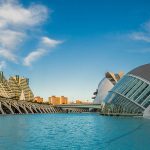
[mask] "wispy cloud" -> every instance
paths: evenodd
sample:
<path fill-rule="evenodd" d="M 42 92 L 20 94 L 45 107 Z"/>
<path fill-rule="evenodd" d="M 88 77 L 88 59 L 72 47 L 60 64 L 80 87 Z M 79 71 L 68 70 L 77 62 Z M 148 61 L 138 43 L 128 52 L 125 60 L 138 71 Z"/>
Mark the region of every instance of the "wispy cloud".
<path fill-rule="evenodd" d="M 0 43 L 1 47 L 5 48 L 6 49 L 14 50 L 18 44 L 19 45 L 22 41 L 23 43 L 23 39 L 25 38 L 25 33 L 17 31 L 10 30 L 8 29 L 3 29 L 5 30 L 0 30 Z"/>
<path fill-rule="evenodd" d="M 150 43 L 150 21 L 147 22 L 142 25 L 142 28 L 140 28 L 140 31 L 136 31 L 131 33 L 130 35 L 129 33 L 129 36 L 132 40 L 141 41 L 145 42 Z"/>
<path fill-rule="evenodd" d="M 24 62 L 23 62 L 25 66 L 31 66 L 32 62 L 36 61 L 38 59 L 43 56 L 46 52 L 46 50 L 42 49 L 38 49 L 34 51 L 32 51 L 32 52 L 28 54 L 29 55 L 24 58 Z"/>
<path fill-rule="evenodd" d="M 37 27 L 43 23 L 47 18 L 50 12 L 46 6 L 42 5 L 33 4 L 27 7 L 25 7 L 17 0 L 1 0 L 0 3 L 0 56 L 8 60 L 16 63 L 17 62 L 19 58 L 18 53 L 18 47 L 24 42 L 27 37 L 28 39 L 28 30 L 30 30 L 30 31 L 36 27 L 37 25 Z M 36 53 L 32 53 L 29 58 L 31 59 L 31 56 L 36 55 L 37 58 L 38 56 L 38 54 Z M 38 49 L 39 55 L 40 55 L 41 50 L 40 52 Z"/>
<path fill-rule="evenodd" d="M 43 56 L 47 53 L 51 52 L 52 51 L 52 47 L 53 48 L 62 43 L 63 43 L 63 41 L 57 40 L 52 39 L 47 37 L 42 37 L 40 41 L 39 46 L 37 50 L 33 51 L 26 56 L 23 61 L 23 64 L 26 66 L 31 66 L 33 62 L 34 62 Z"/>
<path fill-rule="evenodd" d="M 22 28 L 25 28 L 37 25 L 38 24 L 45 21 L 47 17 L 48 11 L 47 7 L 46 7 L 42 5 L 32 5 L 27 8 L 23 7 L 19 2 L 18 0 L 2 0 L 0 4 L 0 22 L 1 22 L 0 26 L 5 28 L 9 26 L 10 25 L 14 27 L 18 26 Z"/>
<path fill-rule="evenodd" d="M 131 34 L 130 33 L 130 38 L 137 41 L 141 41 L 148 42 L 149 44 L 150 40 L 150 35 L 148 33 L 140 32 L 135 32 Z"/>
<path fill-rule="evenodd" d="M 8 60 L 12 61 L 13 62 L 17 63 L 17 56 L 7 49 L 0 49 L 0 56 L 1 56 L 7 59 Z"/>
<path fill-rule="evenodd" d="M 150 53 L 150 45 L 149 47 L 150 41 L 150 21 L 148 21 L 140 25 L 140 27 L 136 32 L 136 30 L 128 34 L 128 39 L 130 39 L 130 42 L 136 41 L 136 45 L 134 49 L 133 46 L 131 49 L 127 50 L 128 52 L 133 53 L 138 53 L 143 54 Z"/>
<path fill-rule="evenodd" d="M 50 47 L 54 47 L 58 45 L 59 44 L 63 43 L 63 41 L 57 40 L 52 39 L 47 37 L 42 37 L 41 42 L 42 46 L 46 46 L 52 48 Z"/>
<path fill-rule="evenodd" d="M 138 48 L 134 49 L 129 49 L 125 51 L 129 53 L 135 53 L 142 54 L 146 55 L 144 54 L 148 53 L 146 54 L 150 53 L 150 48 Z"/>

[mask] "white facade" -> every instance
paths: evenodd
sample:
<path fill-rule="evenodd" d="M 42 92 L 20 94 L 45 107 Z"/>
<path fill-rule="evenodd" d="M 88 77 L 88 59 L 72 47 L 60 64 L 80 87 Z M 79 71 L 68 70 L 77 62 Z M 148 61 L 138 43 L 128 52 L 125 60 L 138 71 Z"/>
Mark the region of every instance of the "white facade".
<path fill-rule="evenodd" d="M 96 97 L 93 102 L 95 104 L 101 104 L 102 102 L 105 98 L 108 93 L 114 86 L 109 79 L 105 78 L 103 78 L 99 84 L 98 87 L 98 91 Z"/>
<path fill-rule="evenodd" d="M 150 120 L 150 106 L 147 107 L 149 108 L 146 108 L 143 114 L 144 119 L 145 118 L 149 118 Z"/>

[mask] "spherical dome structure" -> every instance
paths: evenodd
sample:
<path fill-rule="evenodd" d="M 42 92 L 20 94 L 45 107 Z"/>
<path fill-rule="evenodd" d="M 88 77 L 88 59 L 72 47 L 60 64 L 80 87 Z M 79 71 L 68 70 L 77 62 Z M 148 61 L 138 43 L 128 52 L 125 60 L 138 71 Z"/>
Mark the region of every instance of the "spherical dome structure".
<path fill-rule="evenodd" d="M 140 66 L 130 71 L 128 74 L 131 74 L 142 78 L 148 81 L 150 81 L 150 64 L 146 64 L 141 66 Z"/>
<path fill-rule="evenodd" d="M 113 111 L 115 113 L 126 113 L 140 115 L 150 116 L 150 64 L 145 64 L 134 69 L 129 72 L 114 86 L 107 96 L 104 101 L 110 105 L 111 105 L 111 111 Z"/>
<path fill-rule="evenodd" d="M 108 91 L 110 91 L 113 87 L 114 86 L 111 82 L 111 81 L 106 78 L 103 78 L 99 84 L 98 87 L 98 91 L 96 97 L 93 102 L 95 104 L 101 104 L 102 102 L 105 98 L 108 93 Z"/>

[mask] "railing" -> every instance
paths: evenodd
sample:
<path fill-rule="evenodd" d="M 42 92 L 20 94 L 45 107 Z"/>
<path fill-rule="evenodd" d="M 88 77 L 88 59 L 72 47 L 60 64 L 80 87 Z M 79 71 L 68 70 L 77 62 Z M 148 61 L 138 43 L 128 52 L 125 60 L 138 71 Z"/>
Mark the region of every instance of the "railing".
<path fill-rule="evenodd" d="M 101 108 L 101 105 L 99 104 L 63 104 L 61 105 L 54 105 L 55 107 L 66 108 Z"/>

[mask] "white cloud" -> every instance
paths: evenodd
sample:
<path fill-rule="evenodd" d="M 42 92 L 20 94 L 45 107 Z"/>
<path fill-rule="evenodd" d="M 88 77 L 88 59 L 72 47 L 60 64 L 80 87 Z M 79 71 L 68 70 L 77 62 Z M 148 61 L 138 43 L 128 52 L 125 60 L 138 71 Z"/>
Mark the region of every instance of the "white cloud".
<path fill-rule="evenodd" d="M 140 31 L 131 32 L 133 33 L 129 34 L 130 39 L 138 41 L 141 41 L 149 43 L 150 41 L 150 21 L 145 22 L 144 24 L 142 24 L 140 29 L 138 30 Z"/>
<path fill-rule="evenodd" d="M 25 41 L 25 39 L 28 35 L 28 30 L 31 30 L 35 28 L 35 26 L 41 25 L 46 19 L 48 15 L 48 8 L 42 5 L 31 5 L 28 7 L 24 7 L 24 6 L 20 4 L 18 0 L 0 0 L 0 56 L 5 58 L 8 60 L 15 62 L 17 62 L 18 56 L 18 49 L 17 49 L 21 43 Z"/>
<path fill-rule="evenodd" d="M 137 45 L 135 49 L 132 47 L 131 49 L 127 50 L 128 52 L 135 53 L 145 54 L 148 53 L 146 54 L 150 53 L 150 47 L 149 49 L 150 39 L 150 21 L 146 21 L 148 22 L 143 23 L 138 30 L 139 31 L 135 31 L 129 34 L 128 33 L 128 38 L 135 41 L 139 42 L 141 43 L 137 43 L 135 44 L 140 44 L 138 47 Z"/>
<path fill-rule="evenodd" d="M 0 56 L 1 56 L 5 58 L 10 61 L 12 61 L 16 63 L 17 63 L 17 56 L 9 51 L 10 50 L 4 49 L 0 49 Z"/>
<path fill-rule="evenodd" d="M 142 32 L 135 32 L 131 34 L 130 37 L 131 39 L 139 41 L 150 42 L 150 34 Z"/>
<path fill-rule="evenodd" d="M 35 61 L 41 57 L 46 53 L 46 50 L 42 49 L 37 49 L 39 50 L 32 51 L 32 52 L 28 54 L 28 56 L 24 58 L 24 60 L 23 64 L 26 66 L 31 66 L 31 63 Z"/>
<path fill-rule="evenodd" d="M 43 56 L 47 53 L 51 51 L 52 49 L 53 48 L 62 43 L 63 43 L 63 41 L 57 40 L 52 39 L 47 37 L 42 37 L 40 43 L 39 48 L 37 50 L 33 51 L 27 55 L 24 59 L 23 64 L 26 66 L 31 66 L 33 62 L 34 62 L 39 59 L 39 58 Z"/>
<path fill-rule="evenodd" d="M 40 25 L 47 19 L 49 11 L 47 7 L 42 5 L 33 4 L 28 7 L 24 7 L 18 0 L 0 0 L 0 56 L 10 61 L 17 63 L 19 58 L 18 53 L 20 46 L 25 40 L 25 39 L 29 37 L 28 33 L 29 29 L 31 31 Z M 52 48 L 53 48 L 62 43 L 62 41 L 49 38 L 45 36 L 40 38 L 38 39 L 40 39 L 37 43 L 36 50 L 35 50 L 31 52 L 24 58 L 23 59 L 23 65 L 27 66 L 31 66 L 33 62 L 34 62 L 44 55 L 52 50 Z"/>
<path fill-rule="evenodd" d="M 0 61 L 0 70 L 4 69 L 6 66 L 6 62 L 4 61 Z"/>
<path fill-rule="evenodd" d="M 41 5 L 32 5 L 27 8 L 23 7 L 17 0 L 11 1 L 5 1 L 7 0 L 0 2 L 0 20 L 1 24 L 0 25 L 1 27 L 5 27 L 9 25 L 15 26 L 19 26 L 24 27 L 33 26 L 37 25 L 46 20 L 48 12 L 48 10 L 45 6 Z"/>
<path fill-rule="evenodd" d="M 41 43 L 45 45 L 46 46 L 50 47 L 54 47 L 58 45 L 59 44 L 63 43 L 63 41 L 56 40 L 46 37 L 42 37 Z"/>
<path fill-rule="evenodd" d="M 4 48 L 6 48 L 12 50 L 18 45 L 22 42 L 25 37 L 25 33 L 11 30 L 7 30 L 8 29 L 4 30 L 0 30 L 0 46 Z"/>

